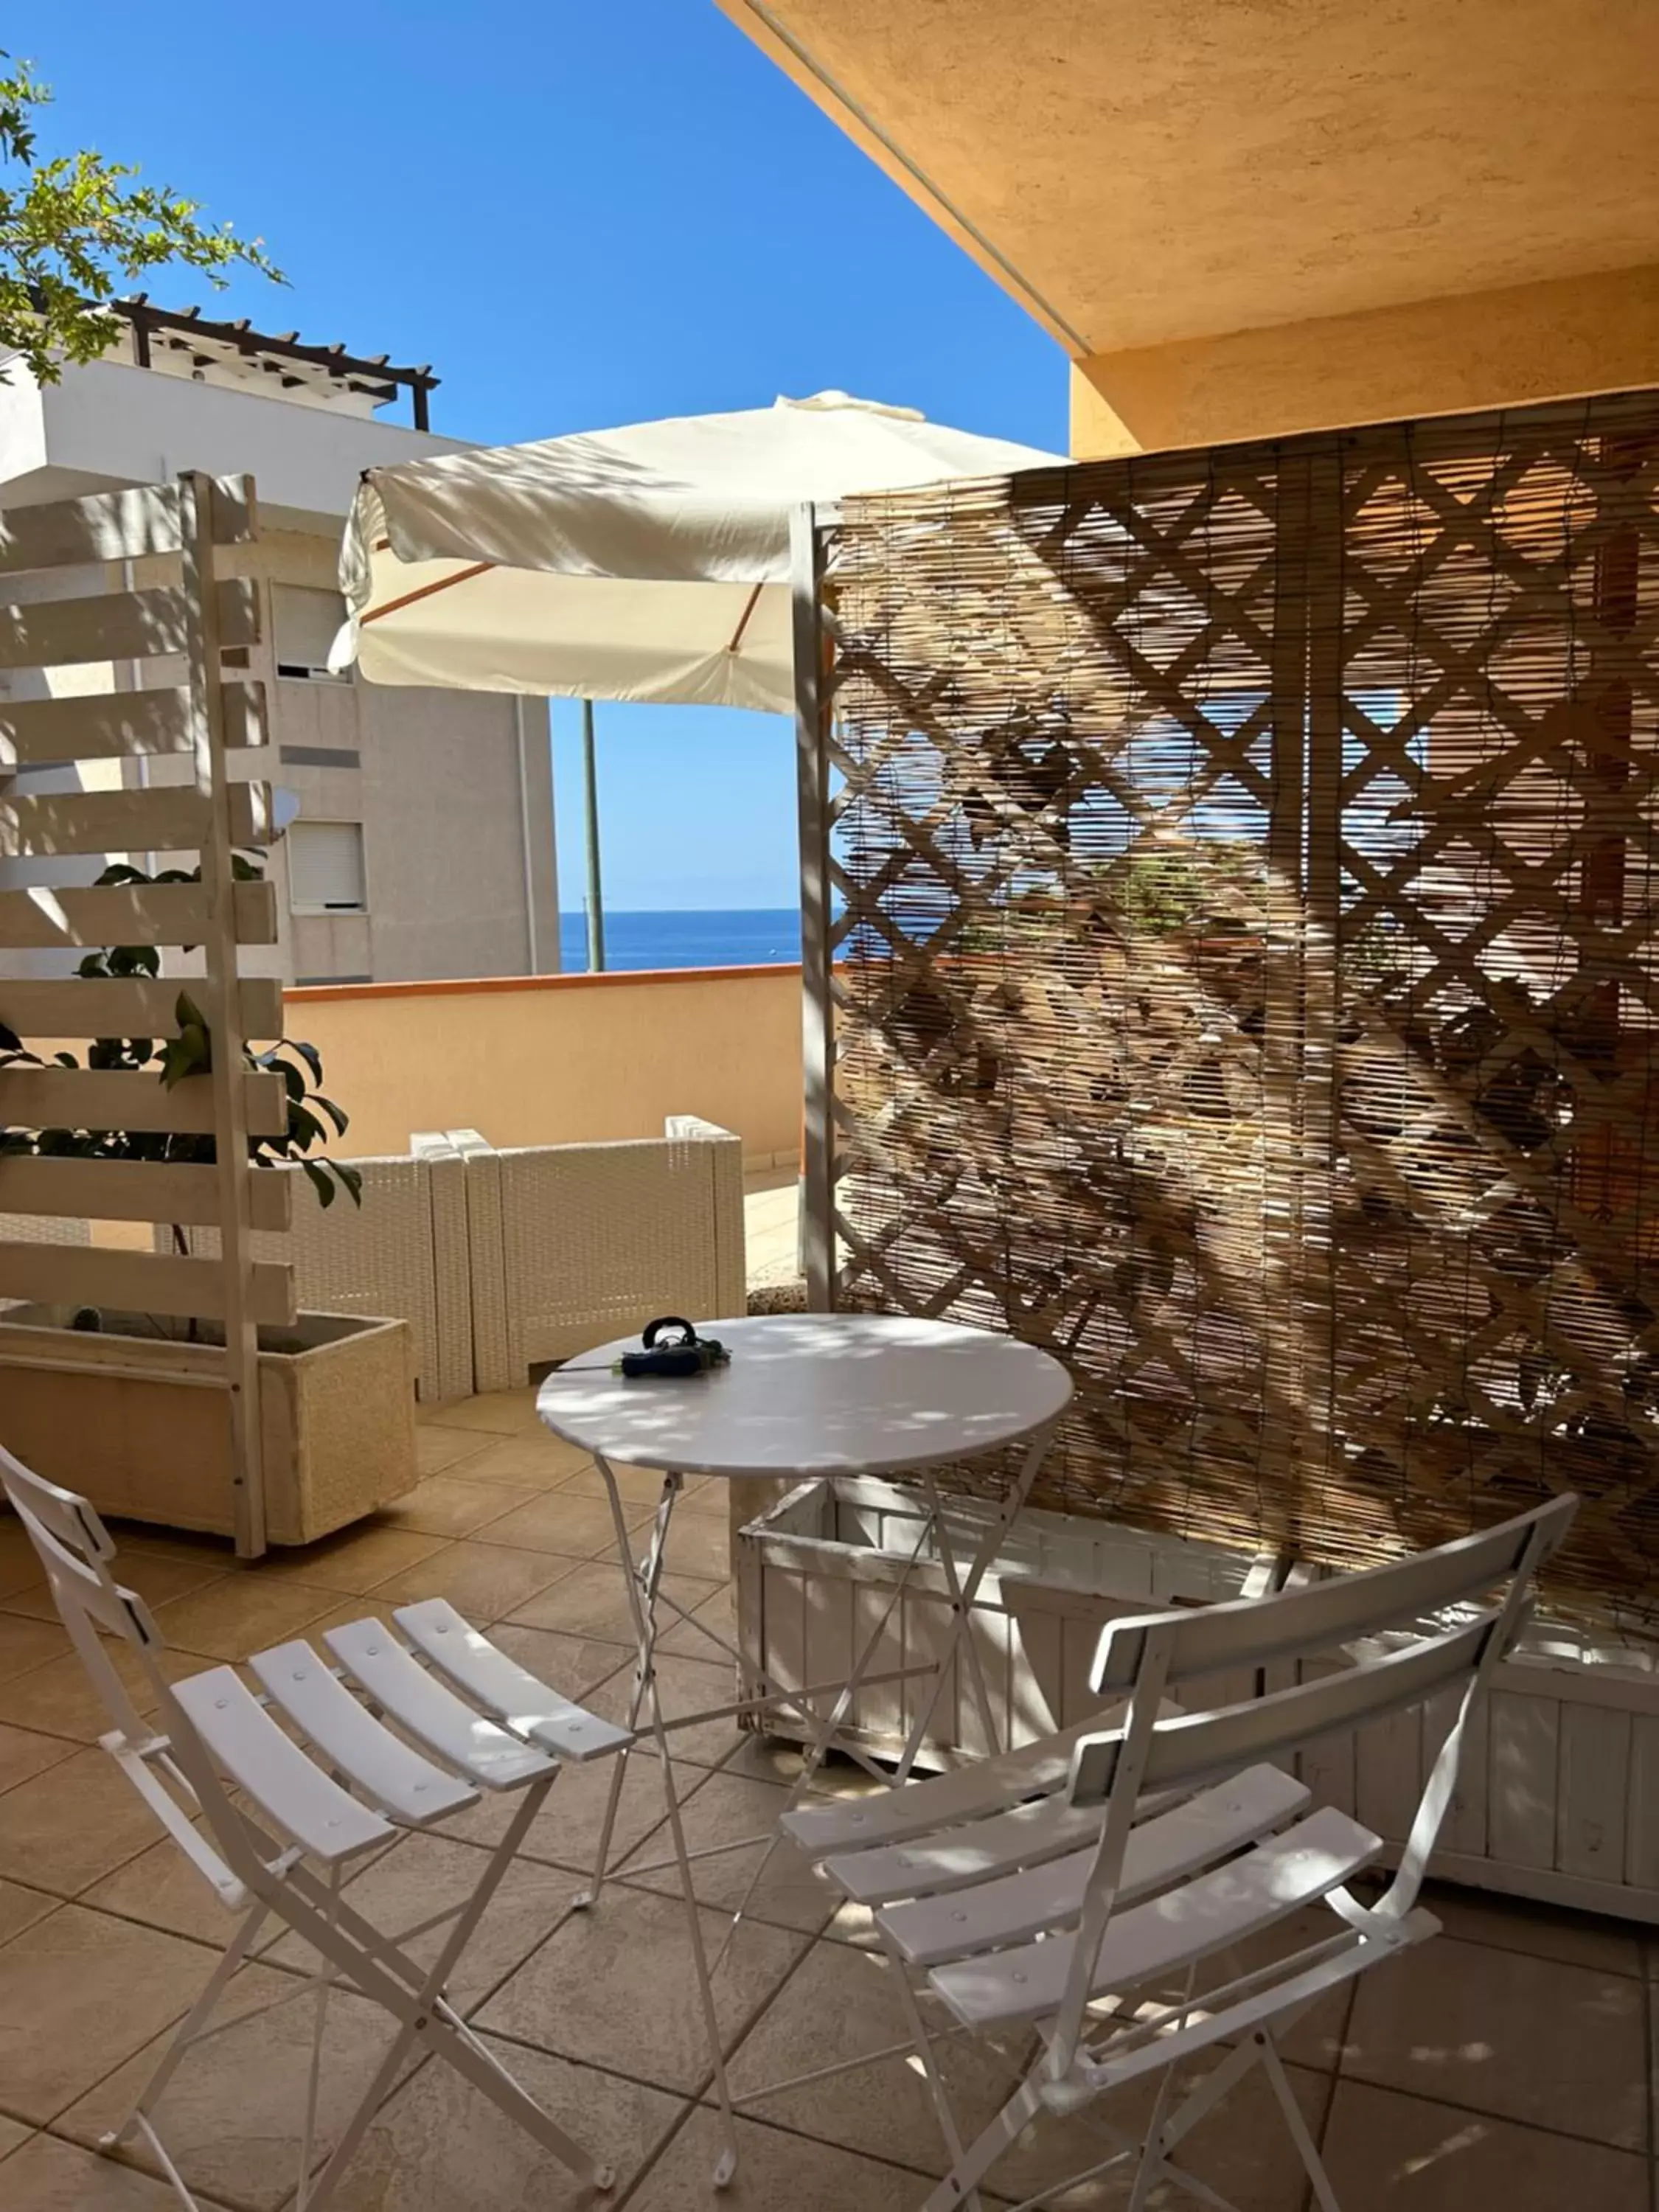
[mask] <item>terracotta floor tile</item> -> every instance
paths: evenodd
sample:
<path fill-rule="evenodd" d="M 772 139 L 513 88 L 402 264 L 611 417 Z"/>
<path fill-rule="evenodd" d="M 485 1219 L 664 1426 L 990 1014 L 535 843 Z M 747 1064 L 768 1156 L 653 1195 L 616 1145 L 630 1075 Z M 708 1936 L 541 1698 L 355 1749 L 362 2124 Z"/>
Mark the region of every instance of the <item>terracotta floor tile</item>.
<path fill-rule="evenodd" d="M 480 1531 L 491 1541 L 511 1544 L 579 1559 L 615 1555 L 614 1527 L 609 1504 L 560 1488 L 544 1493 L 507 1512 Z M 644 1552 L 650 1516 L 636 1508 L 624 1508 L 624 1517 L 635 1536 L 635 1549 Z"/>
<path fill-rule="evenodd" d="M 337 1603 L 338 1592 L 276 1576 L 268 1576 L 255 1569 L 222 1578 L 198 1592 L 172 1601 L 155 1609 L 155 1622 L 171 1646 L 222 1662 L 240 1662 L 254 1652 L 289 1639 Z"/>
<path fill-rule="evenodd" d="M 1344 2212 L 1648 2212 L 1647 2162 L 1627 2153 L 1342 2079 L 1337 2082 L 1322 2154 Z"/>
<path fill-rule="evenodd" d="M 726 1518 L 708 1514 L 683 1514 L 677 1511 L 671 1525 L 666 1548 L 667 1566 L 677 1573 L 695 1575 L 719 1582 L 727 1580 L 732 1571 L 732 1547 Z"/>
<path fill-rule="evenodd" d="M 416 1565 L 389 1577 L 374 1589 L 372 1609 L 384 1613 L 399 1606 L 438 1595 L 445 1597 L 474 1626 L 483 1626 L 514 1612 L 562 1577 L 579 1570 L 575 1562 L 547 1553 L 524 1550 L 475 1538 L 453 1542 Z"/>
<path fill-rule="evenodd" d="M 482 1432 L 493 1436 L 511 1436 L 536 1431 L 541 1427 L 536 1412 L 536 1389 L 532 1385 L 521 1389 L 479 1395 L 434 1408 L 428 1418 L 437 1426 Z"/>
<path fill-rule="evenodd" d="M 515 1622 L 572 1635 L 599 1638 L 635 1649 L 635 1634 L 621 1567 L 607 1562 L 593 1561 L 514 1613 Z M 708 1581 L 678 1575 L 665 1576 L 664 1585 L 687 1610 L 692 1610 L 716 1591 L 717 1585 Z"/>
<path fill-rule="evenodd" d="M 633 1508 L 646 1515 L 653 1514 L 660 1498 L 664 1478 L 659 1471 L 619 1467 L 612 1470 L 625 1508 Z M 584 1468 L 567 1477 L 559 1486 L 566 1492 L 605 1503 L 608 1497 L 605 1479 L 591 1461 Z"/>
<path fill-rule="evenodd" d="M 297 1580 L 328 1591 L 362 1595 L 371 1590 L 392 1575 L 414 1566 L 443 1547 L 444 1538 L 403 1528 L 369 1522 L 312 1545 L 274 1552 L 260 1563 L 258 1571 L 266 1578 Z"/>
<path fill-rule="evenodd" d="M 1642 1972 L 1643 1938 L 1638 1925 L 1441 1883 L 1426 1885 L 1421 1902 L 1440 1919 L 1448 1936 L 1612 1972 L 1638 1976 Z"/>
<path fill-rule="evenodd" d="M 717 2115 L 701 2108 L 672 2142 L 628 2203 L 627 2212 L 915 2212 L 926 2190 L 915 2172 L 872 2160 L 809 2138 L 740 2118 L 736 2123 L 740 2164 L 731 2186 L 716 2191 L 710 2179 L 725 2142 Z"/>
<path fill-rule="evenodd" d="M 521 1858 L 507 1870 L 447 1985 L 453 2000 L 463 2010 L 470 2008 L 519 1966 L 561 1922 L 586 1883 L 580 1874 Z M 405 1836 L 347 1886 L 344 1893 L 353 1907 L 392 1938 L 444 1909 L 465 1903 L 489 1868 L 486 1850 L 439 1834 Z M 317 1956 L 303 1941 L 289 1933 L 261 1955 L 266 1963 L 310 1972 Z M 450 1932 L 441 1927 L 412 1940 L 406 1948 L 421 1965 L 430 1966 Z"/>
<path fill-rule="evenodd" d="M 33 2136 L 8 2162 L 0 2194 L 18 2212 L 178 2212 L 179 2199 L 166 2182 L 71 2142 L 43 2133 Z"/>
<path fill-rule="evenodd" d="M 82 1904 L 221 1948 L 230 1940 L 239 1917 L 219 1902 L 216 1893 L 170 1836 L 160 1832 L 158 1824 L 151 1822 L 151 1832 L 158 1839 L 82 1893 Z"/>
<path fill-rule="evenodd" d="M 158 1822 L 112 1761 L 103 1750 L 92 1747 L 43 1771 L 0 1797 L 0 1875 L 65 1897 L 73 1897 L 147 1846 L 157 1837 Z"/>
<path fill-rule="evenodd" d="M 817 1943 L 751 2029 L 732 2061 L 733 2094 L 744 2096 L 804 2071 L 842 2063 L 908 2039 L 896 1971 L 887 1960 L 835 1943 Z M 906 2051 L 770 2097 L 745 2108 L 751 2115 L 854 2150 L 943 2174 L 949 2160 L 926 2082 Z M 963 2134 L 970 2138 L 993 2118 L 1018 2078 L 1007 2057 L 977 2039 L 957 2038 L 938 2047 Z"/>
<path fill-rule="evenodd" d="M 1644 1992 L 1640 1984 L 1624 1977 L 1442 1936 L 1359 1978 L 1341 2069 L 1344 2076 L 1419 2095 L 1431 2094 L 1480 2112 L 1634 2150 L 1645 2145 L 1648 2128 Z"/>
<path fill-rule="evenodd" d="M 522 1434 L 491 1440 L 484 1452 L 458 1463 L 453 1472 L 463 1480 L 496 1481 L 538 1493 L 563 1486 L 568 1479 L 592 1465 L 586 1453 L 549 1432 L 537 1424 Z"/>
<path fill-rule="evenodd" d="M 671 2089 L 690 2091 L 707 2076 L 708 2056 L 682 1902 L 613 1884 L 592 1911 L 574 1914 L 477 2015 L 478 2026 Z M 802 1948 L 801 1938 L 753 1923 L 738 1932 L 715 1983 L 716 2006 L 724 2042 L 733 2045 L 779 1985 Z M 720 1915 L 704 1912 L 702 1925 L 711 1955 L 726 1926 Z"/>
<path fill-rule="evenodd" d="M 0 2117 L 0 2160 L 3 2160 L 22 2144 L 29 2140 L 33 2131 L 27 2124 Z"/>
<path fill-rule="evenodd" d="M 160 2108 L 159 2130 L 168 2149 L 191 2187 L 252 2212 L 275 2212 L 295 2188 L 315 2007 L 311 1992 L 300 1978 L 258 1966 L 243 1969 L 226 1996 L 231 2025 L 185 2055 Z M 315 2163 L 319 2166 L 383 2057 L 396 2029 L 386 2014 L 354 1994 L 337 1990 L 330 1997 L 322 2059 Z M 79 2100 L 58 2124 L 78 2141 L 93 2142 L 125 2112 L 164 2046 L 159 2041 L 150 2045 Z M 131 2152 L 134 2165 L 153 2170 L 155 2156 L 140 2141 Z M 289 1990 L 300 1992 L 292 2002 L 256 2014 L 252 2008 Z"/>
<path fill-rule="evenodd" d="M 72 1905 L 45 1916 L 0 1949 L 0 2105 L 16 2117 L 43 2123 L 52 2118 L 189 2007 L 213 1968 L 213 1954 L 203 1947 Z"/>
<path fill-rule="evenodd" d="M 0 1794 L 70 1755 L 70 1747 L 61 1738 L 0 1723 Z"/>
<path fill-rule="evenodd" d="M 124 1549 L 117 1559 L 117 1581 L 139 1595 L 154 1609 L 175 1598 L 207 1587 L 227 1577 L 227 1565 L 222 1559 L 205 1557 L 183 1559 L 156 1553 Z M 43 1585 L 15 1594 L 3 1601 L 6 1608 L 38 1620 L 57 1622 L 59 1617 L 49 1591 Z"/>
<path fill-rule="evenodd" d="M 37 1620 L 0 1609 L 0 1682 L 9 1681 L 72 1650 L 65 1631 L 57 1623 Z"/>
<path fill-rule="evenodd" d="M 89 1679 L 79 1657 L 73 1651 L 0 1686 L 0 1723 L 83 1744 L 95 1743 L 112 1725 L 112 1715 Z M 152 1711 L 155 1699 L 139 1655 L 132 1648 L 106 1639 L 104 1650 L 140 1715 Z M 207 1662 L 199 1654 L 163 1649 L 153 1656 L 165 1680 L 176 1680 L 200 1672 Z"/>
<path fill-rule="evenodd" d="M 671 1722 L 734 1703 L 738 1694 L 734 1666 L 687 1657 L 671 1657 L 659 1651 L 655 1664 L 657 1690 L 665 1720 Z M 714 1765 L 741 1740 L 735 1717 L 712 1720 L 671 1730 L 671 1753 L 676 1759 Z M 634 1696 L 635 1661 L 624 1653 L 622 1665 L 586 1699 L 591 1710 L 606 1718 L 626 1723 Z M 640 1726 L 649 1729 L 649 1710 L 641 1713 Z"/>
<path fill-rule="evenodd" d="M 498 1622 L 490 1629 L 490 1640 L 544 1683 L 576 1702 L 586 1704 L 590 1694 L 617 1672 L 619 1661 L 628 1665 L 628 1655 L 618 1645 L 598 1638 L 565 1635 L 506 1620 Z"/>
<path fill-rule="evenodd" d="M 734 1584 L 727 1583 L 715 1586 L 703 1602 L 690 1609 L 696 1618 L 735 1648 L 738 1642 Z M 684 1620 L 674 1619 L 664 1630 L 659 1639 L 660 1651 L 717 1662 L 724 1656 L 708 1634 Z"/>
<path fill-rule="evenodd" d="M 1053 2212 L 1121 2212 L 1130 2199 L 1134 2167 L 1129 2160 L 1064 2187 L 1073 2176 L 1087 2172 L 1109 2154 L 1091 2121 L 1116 2127 L 1138 2138 L 1151 2124 L 1158 2087 L 1156 2076 L 1097 2102 L 1087 2116 L 1057 2121 L 1045 2115 L 1031 2124 L 990 2171 L 986 2185 L 1000 2197 L 1018 2201 L 1042 2191 Z M 1302 2212 L 1307 2197 L 1306 2175 L 1276 2098 L 1259 2071 L 1247 2077 L 1192 2130 L 1175 2154 L 1177 2166 L 1244 2212 Z M 1288 2063 L 1285 2072 L 1310 2132 L 1317 2142 L 1334 2086 L 1330 2075 Z M 1149 2212 L 1189 2212 L 1196 2199 L 1173 2180 L 1157 2183 L 1147 2201 Z M 1182 2075 L 1171 2096 L 1172 2107 L 1200 2083 L 1208 2067 L 1200 2063 Z M 1398 2212 L 1416 2212 L 1402 2203 Z"/>
<path fill-rule="evenodd" d="M 423 1477 L 438 1474 L 487 1449 L 492 1439 L 483 1431 L 440 1425 L 430 1420 L 417 1421 L 416 1434 L 417 1472 Z"/>
<path fill-rule="evenodd" d="M 765 1875 L 745 1907 L 749 1917 L 772 1924 L 815 1934 L 824 1927 L 836 1908 L 839 1894 L 817 1876 L 793 1844 L 781 1838 L 769 1853 L 764 1842 L 693 1863 L 693 1888 L 702 1903 L 730 1913 L 744 1903 L 752 1877 L 765 1861 Z M 763 1835 L 770 1842 L 787 1800 L 787 1791 L 762 1781 L 714 1772 L 683 1810 L 682 1824 L 689 1852 L 694 1853 L 738 1838 Z M 678 1867 L 669 1865 L 650 1872 L 629 1872 L 671 1857 L 672 1832 L 665 1827 L 619 1868 L 619 1876 L 662 1894 L 680 1895 Z"/>
<path fill-rule="evenodd" d="M 592 1868 L 610 1790 L 612 1762 L 608 1759 L 586 1767 L 567 1766 L 532 1826 L 523 1848 L 526 1856 L 585 1875 Z M 641 1753 L 628 1759 L 610 1854 L 612 1869 L 666 1819 L 659 1767 L 654 1757 Z M 516 1801 L 510 1796 L 486 1796 L 480 1803 L 441 1823 L 441 1832 L 475 1843 L 493 1844 L 506 1832 Z M 707 1770 L 676 1764 L 675 1776 L 681 1802 L 684 1803 L 708 1778 Z"/>
<path fill-rule="evenodd" d="M 8 1881 L 0 1881 L 0 1945 L 4 1943 L 50 1912 L 60 1909 L 62 1900 L 45 1892 Z"/>
<path fill-rule="evenodd" d="M 491 1481 L 464 1482 L 455 1479 L 453 1473 L 422 1480 L 412 1492 L 380 1510 L 380 1521 L 395 1528 L 453 1540 L 467 1535 L 489 1520 L 495 1519 L 533 1494 L 526 1489 Z"/>
<path fill-rule="evenodd" d="M 561 2127 L 599 2160 L 616 2168 L 615 2194 L 597 2199 L 581 2193 L 553 2157 L 447 2067 L 428 2063 L 384 2105 L 341 2185 L 337 2212 L 592 2212 L 592 2207 L 618 2203 L 645 2161 L 654 2154 L 684 2110 L 682 2100 L 657 2089 L 492 2039 L 492 2052 Z"/>

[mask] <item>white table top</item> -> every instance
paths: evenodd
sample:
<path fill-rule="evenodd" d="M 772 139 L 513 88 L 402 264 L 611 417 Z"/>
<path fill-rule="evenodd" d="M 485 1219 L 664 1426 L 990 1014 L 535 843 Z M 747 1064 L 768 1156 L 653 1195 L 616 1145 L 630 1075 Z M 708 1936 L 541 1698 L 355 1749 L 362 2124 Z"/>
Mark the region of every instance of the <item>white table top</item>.
<path fill-rule="evenodd" d="M 1052 1356 L 1007 1337 L 944 1322 L 893 1316 L 780 1315 L 698 1322 L 699 1333 L 718 1338 L 732 1354 L 730 1366 L 691 1378 L 624 1381 L 609 1371 L 613 1360 L 639 1343 L 634 1337 L 583 1353 L 546 1377 L 537 1399 L 540 1419 L 556 1434 L 616 1462 L 680 1472 L 742 1477 L 888 1472 L 980 1454 L 1039 1429 L 1060 1413 L 1073 1394 L 1069 1375 Z"/>

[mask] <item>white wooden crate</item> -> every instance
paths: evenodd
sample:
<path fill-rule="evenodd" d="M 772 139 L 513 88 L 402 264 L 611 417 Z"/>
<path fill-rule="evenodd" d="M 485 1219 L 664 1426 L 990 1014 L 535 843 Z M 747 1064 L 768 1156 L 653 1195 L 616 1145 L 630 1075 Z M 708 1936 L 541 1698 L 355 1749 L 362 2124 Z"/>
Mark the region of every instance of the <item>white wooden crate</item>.
<path fill-rule="evenodd" d="M 1659 1923 L 1659 1657 L 1650 1646 L 1596 1643 L 1573 1628 L 1544 1622 L 1532 1628 L 1469 1725 L 1459 1789 L 1448 1816 L 1434 1871 L 1457 1882 Z M 845 1679 L 869 1638 L 881 1629 L 870 1674 L 931 1662 L 942 1649 L 950 1619 L 946 1580 L 933 1548 L 925 1546 L 896 1607 L 888 1608 L 924 1520 L 920 1494 L 872 1478 L 804 1483 L 739 1532 L 735 1547 L 744 1694 Z M 1213 1602 L 1242 1595 L 1255 1563 L 1243 1554 L 1076 1517 L 1028 1510 L 1010 1531 L 979 1590 L 971 1622 L 995 1722 L 1006 1741 L 1018 1744 L 1087 1717 L 1087 1668 L 1101 1628 L 1111 1620 L 1165 1606 Z M 1349 1812 L 1398 1846 L 1452 1715 L 1433 1707 L 1302 1753 L 1299 1769 L 1320 1800 Z M 844 1733 L 876 1756 L 897 1757 L 925 1680 L 861 1688 Z M 975 1700 L 959 1662 L 943 1688 L 923 1759 L 944 1766 L 986 1750 Z M 950 1504 L 958 1559 L 971 1550 L 989 1509 L 963 1499 Z M 1228 1703 L 1280 1686 L 1251 1677 L 1193 1686 L 1206 1704 Z M 793 1715 L 775 1712 L 766 1732 L 794 1741 L 804 1734 Z"/>

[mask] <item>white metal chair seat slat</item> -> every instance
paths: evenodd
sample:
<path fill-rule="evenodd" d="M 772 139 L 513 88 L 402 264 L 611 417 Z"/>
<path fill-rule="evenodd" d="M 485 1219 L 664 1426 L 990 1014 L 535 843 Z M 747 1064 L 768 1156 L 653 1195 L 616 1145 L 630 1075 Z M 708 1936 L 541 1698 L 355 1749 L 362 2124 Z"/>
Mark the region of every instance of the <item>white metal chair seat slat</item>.
<path fill-rule="evenodd" d="M 550 1688 L 470 1626 L 446 1599 L 435 1598 L 397 1609 L 393 1618 L 412 1644 L 453 1682 L 520 1736 L 527 1738 L 561 1759 L 580 1764 L 617 1750 L 632 1741 L 632 1731 L 591 1713 Z"/>
<path fill-rule="evenodd" d="M 471 1784 L 441 1769 L 392 1734 L 363 1707 L 307 1642 L 299 1638 L 253 1656 L 249 1663 L 266 1692 L 331 1764 L 382 1808 L 402 1820 L 418 1826 L 477 1802 L 478 1792 Z"/>
<path fill-rule="evenodd" d="M 1037 1866 L 1097 1838 L 1105 1816 L 1102 1805 L 1073 1806 L 1064 1793 L 1056 1791 L 985 1817 L 869 1851 L 832 1854 L 819 1863 L 851 1901 L 872 1907 L 898 1899 L 969 1887 L 1019 1869 Z M 1186 1798 L 1186 1791 L 1166 1791 L 1146 1796 L 1138 1809 L 1141 1820 L 1151 1820 Z M 780 1826 L 794 1839 L 798 1814 L 781 1815 Z"/>
<path fill-rule="evenodd" d="M 1082 1738 L 1108 1727 L 1121 1707 L 1120 1699 L 1074 1726 L 1031 1745 L 874 1796 L 822 1807 L 794 1808 L 781 1823 L 793 1840 L 812 1859 L 904 1842 L 957 1824 L 971 1822 L 1000 1814 L 1024 1800 L 1051 1796 L 1068 1786 L 1073 1749 Z"/>
<path fill-rule="evenodd" d="M 1328 1808 L 1187 1885 L 1110 1917 L 1090 1983 L 1092 1996 L 1131 1991 L 1223 1949 L 1231 1948 L 1336 1888 L 1371 1863 L 1382 1850 L 1381 1839 L 1343 1814 Z M 962 2026 L 976 2029 L 1048 2018 L 1056 2012 L 1064 1996 L 1077 1940 L 1074 1934 L 1054 1936 L 934 1968 L 928 1983 Z"/>
<path fill-rule="evenodd" d="M 538 1747 L 529 1745 L 458 1699 L 418 1662 L 386 1625 L 372 1618 L 325 1632 L 325 1641 L 345 1669 L 377 1705 L 453 1767 L 490 1790 L 512 1789 L 553 1773 L 556 1763 Z"/>
<path fill-rule="evenodd" d="M 231 1668 L 220 1666 L 174 1685 L 173 1692 L 215 1761 L 286 1836 L 317 1859 L 331 1865 L 393 1837 L 398 1831 L 377 1811 L 355 1799 L 328 1776 L 281 1729 Z"/>
<path fill-rule="evenodd" d="M 920 1863 L 911 1902 L 889 1905 L 877 1915 L 881 1928 L 911 1966 L 930 1966 L 988 1949 L 1017 1944 L 1078 1919 L 1095 1854 L 1093 1846 L 963 1890 L 948 1876 L 939 1893 L 927 1894 L 933 1865 L 950 1859 L 954 1837 L 904 1855 Z M 1264 1765 L 1207 1790 L 1131 1832 L 1117 1895 L 1119 1908 L 1191 1878 L 1290 1821 L 1309 1803 L 1309 1790 L 1284 1771 Z M 842 1866 L 857 1867 L 857 1860 L 828 1862 L 824 1870 L 839 1881 Z"/>

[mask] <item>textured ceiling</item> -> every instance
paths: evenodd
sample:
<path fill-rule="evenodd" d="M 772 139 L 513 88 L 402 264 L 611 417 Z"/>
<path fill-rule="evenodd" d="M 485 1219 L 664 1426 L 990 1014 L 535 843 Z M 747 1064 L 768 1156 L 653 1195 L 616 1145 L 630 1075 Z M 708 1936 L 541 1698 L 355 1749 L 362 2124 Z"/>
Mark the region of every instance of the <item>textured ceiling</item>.
<path fill-rule="evenodd" d="M 1659 260 L 1659 0 L 720 0 L 720 3 L 1079 352 L 1109 351 Z"/>

